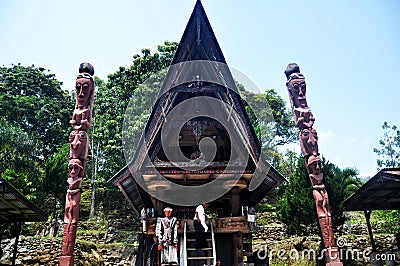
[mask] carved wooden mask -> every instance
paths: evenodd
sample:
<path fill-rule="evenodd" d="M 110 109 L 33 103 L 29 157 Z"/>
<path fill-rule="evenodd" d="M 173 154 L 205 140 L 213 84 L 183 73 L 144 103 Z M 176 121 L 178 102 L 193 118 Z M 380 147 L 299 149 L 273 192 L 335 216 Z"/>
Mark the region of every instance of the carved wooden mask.
<path fill-rule="evenodd" d="M 76 108 L 85 108 L 90 105 L 94 94 L 94 84 L 91 78 L 80 77 L 76 79 L 75 87 L 76 93 Z"/>
<path fill-rule="evenodd" d="M 82 175 L 81 171 L 82 173 L 83 171 L 83 166 L 81 160 L 77 159 L 71 159 L 69 162 L 68 166 L 68 170 L 69 176 L 70 178 L 75 179 Z"/>
<path fill-rule="evenodd" d="M 307 161 L 308 171 L 309 169 L 310 174 L 317 175 L 319 175 L 321 173 L 321 169 L 322 165 L 321 164 L 321 160 L 319 156 L 315 156 L 313 155 L 309 157 Z"/>
<path fill-rule="evenodd" d="M 312 155 L 316 156 L 319 155 L 318 150 L 318 138 L 317 131 L 313 128 L 305 128 L 301 130 L 300 135 L 300 143 L 303 155 L 306 157 Z"/>
<path fill-rule="evenodd" d="M 303 75 L 295 73 L 290 76 L 294 77 L 289 80 L 287 85 L 293 104 L 295 108 L 301 107 L 303 108 L 308 107 L 306 99 L 306 83 Z"/>

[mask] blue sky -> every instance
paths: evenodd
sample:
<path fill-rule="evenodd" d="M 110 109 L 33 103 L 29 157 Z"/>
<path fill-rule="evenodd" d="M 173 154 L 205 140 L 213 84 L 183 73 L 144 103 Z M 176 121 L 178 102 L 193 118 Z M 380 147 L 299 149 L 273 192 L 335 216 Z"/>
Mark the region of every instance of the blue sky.
<path fill-rule="evenodd" d="M 325 158 L 341 167 L 356 167 L 362 176 L 369 176 L 377 172 L 376 156 L 372 150 L 383 136 L 381 126 L 385 120 L 400 127 L 400 118 L 398 114 L 399 92 L 396 83 L 400 58 L 400 2 L 396 0 L 336 1 L 264 1 L 260 0 L 240 1 L 203 0 L 202 2 L 228 64 L 247 75 L 262 91 L 273 87 L 288 103 L 284 72 L 288 63 L 297 62 L 307 81 L 307 100 L 316 118 L 314 126 L 319 135 L 319 150 Z M 95 67 L 96 75 L 104 80 L 120 66 L 130 66 L 133 54 L 140 53 L 141 48 L 149 48 L 153 51 L 166 40 L 179 42 L 196 0 L 100 1 L 88 1 L 0 0 L 0 64 L 6 66 L 19 63 L 44 67 L 50 70 L 64 85 L 65 90 L 73 88 L 78 66 L 83 61 L 91 62 Z M 297 142 L 291 149 L 300 147 Z"/>

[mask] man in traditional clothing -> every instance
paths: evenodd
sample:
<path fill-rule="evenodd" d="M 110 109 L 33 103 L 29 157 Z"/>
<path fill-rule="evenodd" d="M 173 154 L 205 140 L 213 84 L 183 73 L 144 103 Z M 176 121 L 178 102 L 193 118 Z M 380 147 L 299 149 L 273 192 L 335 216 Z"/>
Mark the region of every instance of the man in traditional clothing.
<path fill-rule="evenodd" d="M 157 222 L 156 231 L 157 238 L 159 243 L 158 248 L 161 252 L 161 265 L 178 265 L 177 250 L 178 250 L 177 219 L 174 217 L 172 217 L 172 208 L 168 207 L 164 209 L 165 217 L 163 218 L 158 218 Z"/>

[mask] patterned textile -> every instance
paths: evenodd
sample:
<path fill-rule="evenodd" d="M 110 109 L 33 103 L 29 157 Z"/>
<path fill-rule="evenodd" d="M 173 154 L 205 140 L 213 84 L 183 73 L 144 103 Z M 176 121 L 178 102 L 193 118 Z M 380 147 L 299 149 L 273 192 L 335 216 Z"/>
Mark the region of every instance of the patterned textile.
<path fill-rule="evenodd" d="M 178 243 L 177 224 L 177 219 L 174 217 L 166 217 L 162 218 L 158 218 L 156 228 L 156 233 L 159 243 L 162 244 L 161 257 L 161 263 L 170 263 L 168 264 L 174 263 L 178 264 L 177 251 L 174 245 Z"/>

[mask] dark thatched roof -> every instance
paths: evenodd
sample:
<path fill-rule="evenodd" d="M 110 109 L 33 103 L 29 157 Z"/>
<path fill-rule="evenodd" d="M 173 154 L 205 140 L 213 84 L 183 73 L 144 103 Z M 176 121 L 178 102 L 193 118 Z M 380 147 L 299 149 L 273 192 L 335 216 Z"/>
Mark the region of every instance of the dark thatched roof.
<path fill-rule="evenodd" d="M 0 177 L 0 222 L 30 222 L 47 221 L 47 215 L 24 196 L 6 180 Z"/>
<path fill-rule="evenodd" d="M 398 210 L 400 207 L 400 168 L 388 168 L 380 170 L 374 177 L 369 180 L 350 197 L 344 202 L 345 210 L 350 211 L 358 211 L 381 210 Z"/>

